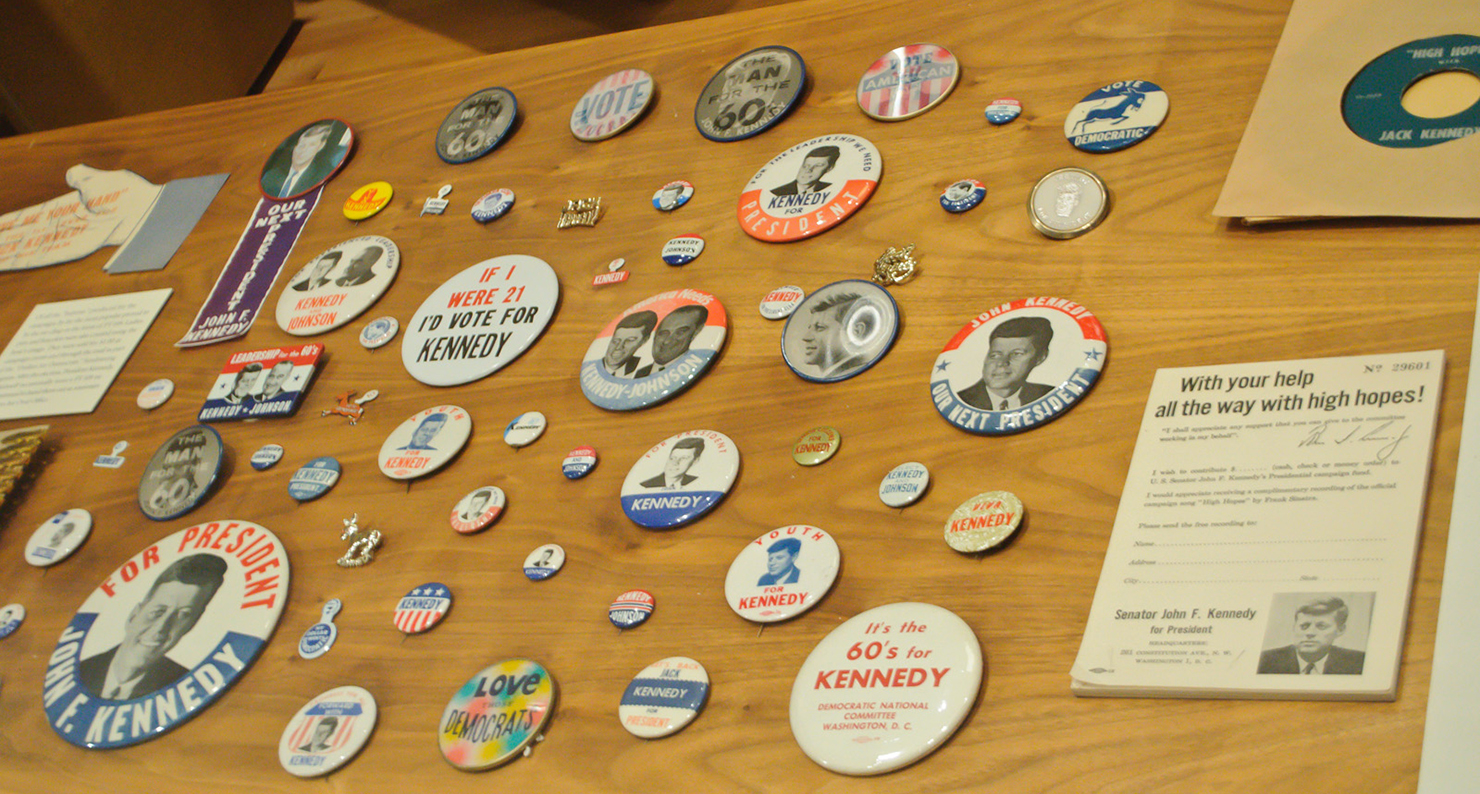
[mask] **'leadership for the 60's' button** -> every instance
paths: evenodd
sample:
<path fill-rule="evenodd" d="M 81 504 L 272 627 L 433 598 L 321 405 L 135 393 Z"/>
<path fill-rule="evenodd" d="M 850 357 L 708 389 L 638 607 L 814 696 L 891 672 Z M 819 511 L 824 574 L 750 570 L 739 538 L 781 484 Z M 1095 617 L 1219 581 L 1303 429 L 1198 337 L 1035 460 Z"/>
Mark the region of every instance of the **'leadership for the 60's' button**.
<path fill-rule="evenodd" d="M 976 495 L 962 504 L 951 515 L 944 526 L 944 539 L 952 549 L 965 553 L 984 551 L 1002 544 L 1016 531 L 1024 515 L 1023 504 L 1014 494 L 1004 491 L 990 491 Z"/>
<path fill-rule="evenodd" d="M 47 520 L 33 534 L 26 545 L 25 560 L 35 567 L 48 567 L 64 560 L 76 551 L 89 535 L 93 524 L 92 515 L 86 509 L 72 508 L 61 512 Z"/>
<path fill-rule="evenodd" d="M 799 54 L 784 46 L 766 46 L 746 52 L 720 69 L 702 90 L 695 107 L 694 120 L 699 132 L 710 140 L 725 142 L 744 139 L 758 134 L 780 122 L 799 100 L 806 80 L 805 64 Z"/>
<path fill-rule="evenodd" d="M 351 761 L 364 746 L 375 726 L 378 714 L 375 699 L 367 690 L 357 686 L 342 686 L 323 692 L 301 707 L 285 728 L 280 738 L 278 751 L 280 762 L 286 771 L 298 777 L 314 777 L 330 773 Z"/>
<path fill-rule="evenodd" d="M 1167 94 L 1156 84 L 1142 80 L 1116 82 L 1093 91 L 1071 109 L 1064 122 L 1064 133 L 1075 148 L 1090 152 L 1106 152 L 1120 150 L 1139 143 L 1156 130 L 1166 118 L 1169 102 Z"/>
<path fill-rule="evenodd" d="M 481 670 L 455 692 L 443 712 L 439 726 L 439 746 L 445 759 L 455 767 L 468 772 L 493 768 L 514 759 L 539 737 L 550 717 L 556 696 L 556 685 L 549 671 L 538 663 L 527 659 L 509 659 Z"/>
<path fill-rule="evenodd" d="M 815 526 L 794 525 L 776 529 L 753 540 L 734 559 L 726 577 L 725 594 L 730 607 L 743 618 L 760 623 L 769 623 L 787 620 L 816 606 L 835 583 L 840 563 L 840 550 L 832 536 Z"/>
<path fill-rule="evenodd" d="M 703 665 L 689 657 L 670 657 L 658 661 L 641 670 L 629 684 L 621 697 L 618 713 L 622 726 L 635 736 L 650 739 L 669 736 L 687 726 L 705 706 L 709 691 L 709 679 Z"/>
<path fill-rule="evenodd" d="M 624 481 L 621 492 L 621 503 L 628 517 L 640 526 L 663 529 L 681 526 L 698 518 L 713 509 L 731 489 L 739 470 L 740 455 L 733 441 L 722 433 L 710 430 L 694 430 L 671 436 L 653 447 L 634 464 Z"/>
<path fill-rule="evenodd" d="M 381 471 L 393 480 L 408 480 L 427 475 L 443 467 L 457 455 L 468 441 L 472 428 L 472 420 L 466 411 L 456 405 L 440 405 L 426 409 L 411 416 L 388 435 L 379 452 L 378 460 Z"/>

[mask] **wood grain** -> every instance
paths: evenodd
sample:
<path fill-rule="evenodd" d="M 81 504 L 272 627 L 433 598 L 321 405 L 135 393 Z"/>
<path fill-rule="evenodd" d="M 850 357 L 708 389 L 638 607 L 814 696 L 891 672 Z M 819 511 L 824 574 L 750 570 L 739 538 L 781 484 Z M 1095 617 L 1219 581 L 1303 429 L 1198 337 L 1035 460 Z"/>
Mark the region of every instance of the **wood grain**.
<path fill-rule="evenodd" d="M 31 617 L 0 645 L 0 788 L 10 791 L 275 791 L 298 785 L 276 766 L 276 738 L 299 704 L 333 685 L 358 683 L 377 695 L 382 720 L 363 756 L 327 780 L 335 791 L 429 791 L 473 785 L 567 791 L 1032 791 L 1083 792 L 1412 791 L 1416 778 L 1474 312 L 1474 224 L 1358 221 L 1246 230 L 1209 217 L 1288 8 L 1278 0 L 1108 0 L 936 4 L 809 0 L 779 7 L 0 141 L 5 209 L 56 196 L 65 167 L 130 168 L 156 182 L 223 170 L 235 175 L 166 270 L 112 278 L 99 272 L 108 252 L 59 268 L 0 276 L 0 333 L 8 338 L 33 303 L 168 286 L 177 292 L 94 415 L 50 419 L 54 457 L 0 535 L 0 602 L 24 602 Z M 1378 704 L 1074 698 L 1068 684 L 1152 376 L 1161 367 L 1433 349 L 1449 351 L 1444 398 L 1397 702 Z M 161 524 L 142 519 L 133 499 L 142 465 L 164 437 L 189 424 L 228 352 L 290 342 L 267 315 L 240 343 L 175 350 L 256 203 L 259 165 L 284 134 L 322 115 L 350 119 L 361 136 L 357 155 L 327 189 L 287 267 L 354 235 L 385 234 L 403 250 L 400 279 L 372 311 L 406 319 L 444 278 L 489 256 L 527 252 L 549 261 L 563 279 L 562 306 L 542 340 L 505 370 L 465 387 L 429 389 L 404 373 L 396 346 L 366 352 L 353 341 L 361 322 L 323 336 L 329 359 L 298 418 L 220 427 L 236 463 L 217 495 L 190 516 Z M 294 563 L 292 598 L 263 657 L 218 704 L 159 740 L 100 753 L 68 746 L 47 726 L 38 691 L 46 660 L 74 609 L 121 560 L 178 528 L 221 516 L 257 520 L 283 537 Z M 789 686 L 805 655 L 838 623 L 867 608 L 904 599 L 936 603 L 961 615 L 981 638 L 989 669 L 978 703 L 958 734 L 931 758 L 879 781 L 839 777 L 809 762 L 790 737 Z M 928 396 L 928 371 L 942 345 L 967 320 L 994 305 L 1035 294 L 1067 297 L 1090 307 L 1108 327 L 1111 349 L 1101 383 L 1067 416 L 1022 436 L 975 438 L 942 422 Z M 729 343 L 710 375 L 670 403 L 626 415 L 601 411 L 581 397 L 576 370 L 590 339 L 614 314 L 646 296 L 687 285 L 716 293 L 732 314 Z M 754 309 L 770 288 L 863 276 L 887 245 L 917 243 L 923 274 L 893 291 L 904 316 L 900 340 L 877 367 L 850 381 L 822 386 L 795 378 L 779 358 L 780 327 Z M 834 131 L 866 136 L 882 150 L 886 169 L 877 193 L 854 218 L 810 241 L 772 246 L 747 238 L 733 219 L 739 190 L 758 167 L 794 143 Z M 559 708 L 534 754 L 477 780 L 440 759 L 434 730 L 449 695 L 479 668 L 514 655 L 540 659 L 560 682 Z M 628 468 L 649 446 L 676 432 L 705 426 L 727 433 L 743 452 L 742 474 L 727 501 L 695 525 L 669 533 L 640 530 L 622 515 L 617 495 Z M 755 535 L 791 523 L 814 523 L 836 536 L 845 557 L 838 585 L 815 611 L 760 632 L 727 609 L 721 588 L 730 559 Z M 690 121 L 695 94 L 716 69 L 747 48 L 782 42 L 804 54 L 813 85 L 795 114 L 759 137 L 725 145 L 703 140 Z M 863 117 L 852 98 L 861 71 L 888 48 L 921 39 L 952 47 L 966 68 L 955 95 L 918 119 L 890 125 Z M 1167 125 L 1136 148 L 1101 157 L 1072 150 L 1060 131 L 1069 107 L 1092 88 L 1124 78 L 1153 79 L 1172 96 Z M 679 653 L 702 661 L 714 682 L 708 710 L 678 736 L 640 741 L 619 728 L 614 709 L 627 680 L 651 661 Z M 451 467 L 408 488 L 378 473 L 374 456 L 386 434 L 412 412 L 450 400 L 473 412 L 474 439 Z M 1023 201 L 1039 175 L 1066 164 L 1095 169 L 1114 190 L 1115 206 L 1102 227 L 1072 242 L 1048 241 L 1030 228 Z M 495 83 L 518 94 L 523 123 L 499 151 L 465 166 L 445 166 L 432 151 L 433 131 L 459 98 Z M 598 145 L 575 141 L 566 127 L 574 102 L 595 80 L 626 66 L 648 69 L 660 86 L 655 108 L 636 128 Z M 980 559 L 957 555 L 940 540 L 945 516 L 975 492 L 1012 489 L 1030 511 L 1024 530 L 1005 550 Z M 93 511 L 97 529 L 75 558 L 43 572 L 21 562 L 25 539 L 51 513 L 77 505 Z M 449 618 L 429 634 L 403 639 L 389 622 L 395 600 L 428 579 L 456 589 Z M 445 522 L 453 501 L 484 482 L 507 491 L 508 513 L 483 535 L 457 536 Z M 875 496 L 882 475 L 909 458 L 927 463 L 935 479 L 925 500 L 905 510 L 886 509 Z M 328 497 L 299 506 L 285 492 L 293 468 L 324 453 L 340 458 L 346 475 Z M 353 511 L 388 537 L 370 568 L 337 569 L 339 522 Z M 338 645 L 320 660 L 297 659 L 295 643 L 329 597 L 343 598 Z M 826 422 L 844 433 L 842 452 L 821 468 L 796 467 L 788 449 L 805 430 Z M 619 634 L 604 617 L 610 599 L 632 586 L 651 589 L 659 603 L 649 624 Z M 378 178 L 397 188 L 391 208 L 356 226 L 338 213 L 353 188 Z M 529 549 L 553 540 L 569 552 L 564 572 L 534 585 L 518 569 Z M 340 390 L 381 390 L 358 427 L 316 415 Z M 985 204 L 959 217 L 940 211 L 938 192 L 964 176 L 987 183 Z M 552 426 L 534 446 L 512 451 L 498 429 L 524 410 L 543 410 Z M 599 227 L 554 230 L 566 199 L 596 195 L 609 207 Z M 519 194 L 511 214 L 485 227 L 466 217 L 471 201 L 501 185 Z M 709 248 L 684 269 L 661 264 L 660 245 L 679 233 L 700 233 Z M 568 483 L 558 471 L 564 453 L 583 442 L 598 448 L 602 463 L 588 479 Z M 698 186 L 690 205 L 662 216 L 647 203 L 660 184 L 679 177 Z M 176 398 L 151 414 L 133 406 L 139 388 L 162 375 L 177 380 Z M 1024 101 L 1024 117 L 1002 129 L 986 125 L 981 108 L 1004 94 Z M 244 458 L 267 441 L 288 447 L 277 469 L 255 473 Z M 455 186 L 446 217 L 416 217 L 422 201 L 445 182 Z M 121 438 L 133 444 L 121 471 L 94 469 L 90 461 Z M 590 279 L 621 255 L 633 274 L 622 286 L 591 288 Z"/>

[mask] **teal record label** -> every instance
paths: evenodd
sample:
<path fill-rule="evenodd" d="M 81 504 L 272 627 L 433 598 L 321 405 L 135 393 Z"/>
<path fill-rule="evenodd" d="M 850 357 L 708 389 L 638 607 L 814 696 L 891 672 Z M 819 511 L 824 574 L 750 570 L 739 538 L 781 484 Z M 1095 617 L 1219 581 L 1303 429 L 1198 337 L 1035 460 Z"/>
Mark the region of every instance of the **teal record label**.
<path fill-rule="evenodd" d="M 1480 77 L 1480 36 L 1452 34 L 1409 42 L 1380 55 L 1360 70 L 1347 86 L 1342 98 L 1342 113 L 1347 126 L 1359 137 L 1377 145 L 1392 148 L 1420 148 L 1480 133 L 1480 101 L 1459 113 L 1441 118 L 1425 118 L 1413 115 L 1402 107 L 1401 100 L 1406 90 L 1419 79 L 1438 72 L 1465 71 Z"/>

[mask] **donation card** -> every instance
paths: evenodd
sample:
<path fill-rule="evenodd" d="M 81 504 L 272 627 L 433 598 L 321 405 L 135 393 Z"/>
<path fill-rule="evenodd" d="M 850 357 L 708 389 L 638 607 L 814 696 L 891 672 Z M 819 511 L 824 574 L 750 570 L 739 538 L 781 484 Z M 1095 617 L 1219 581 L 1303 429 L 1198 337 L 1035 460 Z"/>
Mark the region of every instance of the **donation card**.
<path fill-rule="evenodd" d="M 198 417 L 200 422 L 218 422 L 291 416 L 297 411 L 310 385 L 315 368 L 323 351 L 323 345 L 305 344 L 298 346 L 239 352 L 230 356 L 207 396 Z"/>
<path fill-rule="evenodd" d="M 1158 370 L 1154 381 L 1073 675 L 1075 695 L 1393 700 L 1430 466 L 1444 364 L 1443 351 Z"/>

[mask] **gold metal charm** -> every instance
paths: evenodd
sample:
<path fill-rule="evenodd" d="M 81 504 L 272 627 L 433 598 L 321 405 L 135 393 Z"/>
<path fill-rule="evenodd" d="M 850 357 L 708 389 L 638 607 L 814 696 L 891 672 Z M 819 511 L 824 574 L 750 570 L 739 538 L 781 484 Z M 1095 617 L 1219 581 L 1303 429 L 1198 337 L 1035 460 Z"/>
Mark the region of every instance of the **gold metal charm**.
<path fill-rule="evenodd" d="M 345 529 L 340 540 L 350 541 L 350 546 L 342 557 L 336 563 L 342 567 L 359 567 L 373 561 L 375 550 L 381 545 L 382 535 L 378 530 L 371 530 L 363 534 L 357 523 L 358 515 L 354 514 L 351 519 L 344 520 Z"/>
<path fill-rule="evenodd" d="M 594 227 L 599 219 L 601 208 L 601 197 L 568 200 L 557 223 L 557 229 L 563 229 L 573 226 L 583 226 Z"/>
<path fill-rule="evenodd" d="M 875 261 L 873 281 L 881 286 L 888 286 L 904 283 L 915 275 L 918 263 L 911 255 L 915 248 L 915 244 L 909 244 L 901 248 L 890 247 Z"/>

